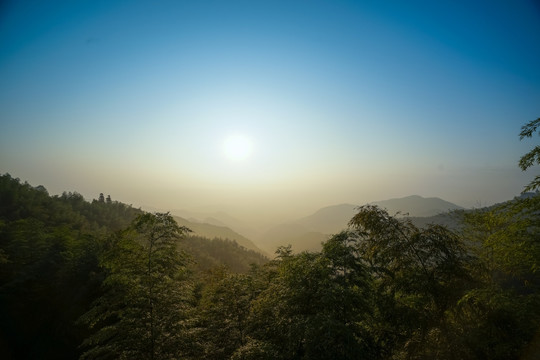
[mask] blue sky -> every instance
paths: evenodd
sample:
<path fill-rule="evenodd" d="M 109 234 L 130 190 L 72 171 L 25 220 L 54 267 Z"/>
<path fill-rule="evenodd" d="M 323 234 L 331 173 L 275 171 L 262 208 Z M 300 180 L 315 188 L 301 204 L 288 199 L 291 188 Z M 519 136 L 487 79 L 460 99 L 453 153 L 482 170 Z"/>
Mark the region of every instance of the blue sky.
<path fill-rule="evenodd" d="M 516 165 L 519 158 L 539 141 L 518 141 L 520 126 L 540 116 L 540 4 L 530 1 L 121 1 L 9 1 L 0 7 L 0 171 L 48 188 L 50 192 L 79 191 L 89 200 L 103 192 L 123 202 L 165 209 L 185 208 L 228 211 L 238 216 L 305 215 L 322 206 L 345 202 L 358 204 L 408 195 L 437 196 L 464 206 L 478 206 L 505 200 L 517 195 L 538 169 L 523 174 Z M 222 146 L 233 133 L 250 139 L 253 151 L 241 161 L 227 158 Z"/>

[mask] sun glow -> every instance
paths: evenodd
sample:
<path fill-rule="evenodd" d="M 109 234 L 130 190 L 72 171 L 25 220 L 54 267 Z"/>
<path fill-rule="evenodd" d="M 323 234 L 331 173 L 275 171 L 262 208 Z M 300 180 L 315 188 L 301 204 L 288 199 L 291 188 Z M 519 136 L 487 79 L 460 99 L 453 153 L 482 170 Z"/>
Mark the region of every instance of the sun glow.
<path fill-rule="evenodd" d="M 235 134 L 227 137 L 223 144 L 223 152 L 226 158 L 233 161 L 241 161 L 245 160 L 251 156 L 253 148 L 252 142 L 250 138 L 244 135 L 240 134 Z"/>

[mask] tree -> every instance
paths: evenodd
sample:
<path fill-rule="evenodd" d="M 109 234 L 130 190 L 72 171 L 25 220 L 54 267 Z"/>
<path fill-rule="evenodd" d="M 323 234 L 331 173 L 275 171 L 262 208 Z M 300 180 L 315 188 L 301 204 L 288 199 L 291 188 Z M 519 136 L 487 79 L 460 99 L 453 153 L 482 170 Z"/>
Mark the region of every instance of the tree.
<path fill-rule="evenodd" d="M 190 291 L 185 280 L 186 257 L 177 251 L 177 243 L 181 236 L 190 230 L 184 227 L 179 227 L 168 213 L 146 213 L 137 217 L 129 228 L 113 236 L 101 262 L 108 273 L 103 283 L 104 293 L 87 313 L 81 317 L 81 321 L 96 331 L 81 345 L 88 350 L 82 355 L 81 359 L 147 359 L 152 360 L 177 358 L 185 349 L 184 339 L 186 314 L 189 306 Z"/>
<path fill-rule="evenodd" d="M 104 239 L 113 232 L 127 227 L 140 211 L 116 202 L 110 206 L 102 206 L 96 200 L 91 204 L 76 192 L 65 192 L 51 197 L 43 186 L 33 187 L 6 174 L 0 177 L 0 358 L 35 359 L 77 359 L 81 353 L 80 344 L 89 334 L 87 327 L 75 325 L 76 320 L 89 309 L 94 300 L 101 295 L 101 284 L 104 277 L 103 268 L 99 267 L 99 257 L 102 253 Z"/>
<path fill-rule="evenodd" d="M 230 358 L 237 349 L 246 345 L 248 341 L 248 322 L 253 300 L 255 299 L 259 291 L 257 284 L 252 274 L 230 274 L 223 266 L 215 269 L 206 280 L 198 309 L 202 330 L 198 336 L 203 344 L 202 354 L 198 358 L 221 360 Z"/>
<path fill-rule="evenodd" d="M 387 211 L 376 206 L 367 205 L 359 208 L 357 213 L 349 222 L 351 243 L 359 257 L 365 264 L 373 282 L 374 299 L 374 308 L 371 316 L 366 319 L 366 325 L 383 357 L 426 358 L 459 357 L 459 347 L 449 341 L 453 338 L 451 329 L 448 325 L 448 314 L 467 289 L 471 281 L 467 266 L 469 258 L 464 243 L 459 236 L 440 225 L 429 225 L 424 228 L 418 228 L 408 219 L 389 215 Z"/>
<path fill-rule="evenodd" d="M 253 330 L 251 334 L 253 340 L 237 352 L 236 359 L 265 358 L 275 358 L 277 353 L 281 359 L 354 359 L 371 357 L 371 341 L 366 335 L 360 321 L 368 312 L 369 289 L 363 265 L 355 256 L 344 235 L 340 234 L 328 242 L 321 253 L 304 252 L 293 256 L 289 248 L 279 248 L 278 253 L 278 260 L 274 262 L 276 273 L 268 288 L 263 291 L 254 304 L 252 323 Z"/>
<path fill-rule="evenodd" d="M 477 264 L 472 268 L 474 277 L 479 284 L 465 295 L 459 302 L 461 313 L 461 325 L 468 338 L 467 344 L 478 358 L 503 359 L 515 359 L 522 358 L 527 348 L 538 352 L 538 344 L 533 338 L 540 326 L 540 242 L 540 223 L 538 215 L 540 211 L 540 196 L 521 198 L 488 208 L 476 210 L 464 213 L 465 233 L 477 258 Z"/>
<path fill-rule="evenodd" d="M 540 145 L 537 145 L 536 147 L 521 157 L 519 163 L 520 168 L 524 171 L 533 166 L 534 165 L 540 165 Z M 540 118 L 535 119 L 537 120 L 533 120 L 521 127 L 520 137 L 520 141 L 527 137 L 528 138 L 532 137 L 540 125 Z M 531 191 L 540 188 L 540 175 L 537 175 L 533 181 L 526 186 L 523 192 Z"/>

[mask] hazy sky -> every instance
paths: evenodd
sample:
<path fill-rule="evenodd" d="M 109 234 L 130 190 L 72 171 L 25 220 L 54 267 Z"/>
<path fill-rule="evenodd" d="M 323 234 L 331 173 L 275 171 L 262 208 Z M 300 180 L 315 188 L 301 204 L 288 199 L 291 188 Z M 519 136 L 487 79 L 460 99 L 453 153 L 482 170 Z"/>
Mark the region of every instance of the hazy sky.
<path fill-rule="evenodd" d="M 437 196 L 464 206 L 480 206 L 513 198 L 539 170 L 522 173 L 517 165 L 520 156 L 538 143 L 538 139 L 519 142 L 520 126 L 540 116 L 540 5 L 533 1 L 178 1 L 3 1 L 0 10 L 0 171 L 47 188 L 51 194 L 77 190 L 89 201 L 101 192 L 128 204 L 166 209 L 225 210 L 236 216 L 307 215 L 322 206 L 346 202 L 356 204 L 410 195 Z"/>

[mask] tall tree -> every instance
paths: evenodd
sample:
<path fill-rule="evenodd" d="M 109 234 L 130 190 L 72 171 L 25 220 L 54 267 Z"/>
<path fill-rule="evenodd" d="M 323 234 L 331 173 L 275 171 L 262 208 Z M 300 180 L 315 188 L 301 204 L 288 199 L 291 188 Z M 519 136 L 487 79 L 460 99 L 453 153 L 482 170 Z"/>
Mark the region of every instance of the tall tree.
<path fill-rule="evenodd" d="M 185 349 L 184 339 L 186 315 L 188 308 L 190 292 L 185 280 L 186 257 L 177 251 L 177 243 L 181 236 L 190 230 L 184 227 L 179 227 L 169 213 L 145 213 L 136 218 L 128 229 L 111 237 L 110 247 L 103 256 L 102 265 L 108 273 L 104 283 L 104 293 L 80 320 L 96 331 L 82 343 L 87 350 L 81 359 L 144 359 L 153 360 L 178 358 Z"/>
<path fill-rule="evenodd" d="M 538 215 L 540 211 L 540 196 L 520 199 L 487 208 L 464 213 L 466 235 L 478 260 L 473 273 L 479 284 L 460 300 L 461 315 L 461 325 L 469 340 L 465 343 L 478 358 L 503 359 L 519 359 L 529 351 L 540 351 L 540 344 L 532 338 L 540 330 L 540 242 L 540 223 Z"/>
<path fill-rule="evenodd" d="M 260 289 L 252 273 L 248 274 L 238 274 L 230 273 L 223 267 L 218 267 L 212 271 L 206 279 L 198 311 L 203 329 L 198 336 L 203 346 L 202 353 L 199 354 L 199 358 L 220 360 L 230 358 L 237 349 L 246 345 L 248 340 L 248 329 L 249 317 L 253 301 L 256 297 Z"/>
<path fill-rule="evenodd" d="M 278 252 L 279 259 L 275 262 L 276 273 L 268 288 L 263 291 L 254 305 L 252 322 L 253 330 L 251 335 L 254 340 L 239 351 L 237 359 L 273 358 L 292 359 L 354 359 L 371 357 L 371 342 L 363 330 L 360 321 L 368 313 L 369 289 L 363 265 L 354 254 L 354 249 L 348 244 L 346 235 L 340 234 L 328 242 L 321 253 L 308 253 L 292 254 L 289 248 L 281 248 Z M 240 353 L 245 354 L 249 353 L 254 355 L 240 357 Z"/>
<path fill-rule="evenodd" d="M 470 281 L 469 272 L 467 268 L 468 255 L 462 239 L 444 227 L 437 225 L 429 225 L 425 228 L 417 228 L 410 220 L 389 215 L 387 211 L 375 206 L 367 205 L 359 208 L 357 214 L 350 220 L 351 232 L 350 237 L 354 240 L 353 245 L 362 260 L 366 265 L 372 278 L 375 298 L 373 316 L 366 319 L 368 328 L 381 352 L 383 357 L 426 358 L 448 357 L 457 356 L 459 348 L 445 341 L 452 337 L 447 324 L 448 313 L 465 292 Z"/>

